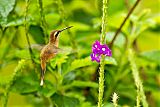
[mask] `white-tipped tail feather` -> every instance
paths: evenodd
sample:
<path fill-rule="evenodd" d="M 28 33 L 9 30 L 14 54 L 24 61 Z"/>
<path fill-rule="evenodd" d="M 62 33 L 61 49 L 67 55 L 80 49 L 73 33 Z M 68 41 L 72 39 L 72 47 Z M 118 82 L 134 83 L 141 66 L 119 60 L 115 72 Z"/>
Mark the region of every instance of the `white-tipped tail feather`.
<path fill-rule="evenodd" d="M 43 79 L 41 79 L 40 86 L 43 86 Z"/>

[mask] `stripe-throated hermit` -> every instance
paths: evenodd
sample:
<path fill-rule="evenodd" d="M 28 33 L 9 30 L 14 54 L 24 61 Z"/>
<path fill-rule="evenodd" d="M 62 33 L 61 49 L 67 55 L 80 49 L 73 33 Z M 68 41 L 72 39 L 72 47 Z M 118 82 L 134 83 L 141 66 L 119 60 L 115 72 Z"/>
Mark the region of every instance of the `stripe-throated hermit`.
<path fill-rule="evenodd" d="M 45 74 L 46 66 L 46 62 L 52 58 L 54 58 L 56 55 L 59 49 L 58 47 L 59 41 L 59 36 L 61 32 L 74 26 L 69 26 L 71 27 L 67 27 L 60 30 L 53 30 L 50 34 L 50 39 L 48 44 L 43 47 L 40 54 L 41 66 L 41 80 L 40 85 L 43 86 L 44 74 Z"/>

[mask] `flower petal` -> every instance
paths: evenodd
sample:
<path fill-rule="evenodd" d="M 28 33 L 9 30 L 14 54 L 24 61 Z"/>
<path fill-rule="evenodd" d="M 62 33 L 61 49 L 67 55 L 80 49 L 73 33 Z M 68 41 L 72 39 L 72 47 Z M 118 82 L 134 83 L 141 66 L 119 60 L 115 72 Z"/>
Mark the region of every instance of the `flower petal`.
<path fill-rule="evenodd" d="M 107 45 L 105 44 L 101 46 L 100 54 L 106 55 L 107 56 L 111 56 L 111 51 Z"/>
<path fill-rule="evenodd" d="M 92 46 L 92 52 L 96 54 L 100 54 L 101 45 L 99 41 L 97 39 L 94 44 Z"/>
<path fill-rule="evenodd" d="M 89 56 L 91 56 L 91 60 L 94 61 L 95 59 L 95 54 L 93 53 Z"/>
<path fill-rule="evenodd" d="M 100 62 L 101 55 L 99 54 L 95 54 L 93 53 L 89 56 L 91 56 L 91 60 L 94 61 Z"/>

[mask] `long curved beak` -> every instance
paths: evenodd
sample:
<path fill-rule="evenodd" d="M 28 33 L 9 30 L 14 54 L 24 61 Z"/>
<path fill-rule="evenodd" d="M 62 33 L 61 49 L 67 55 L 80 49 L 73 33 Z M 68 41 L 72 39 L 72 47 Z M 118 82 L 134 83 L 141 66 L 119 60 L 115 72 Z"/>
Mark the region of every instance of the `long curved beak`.
<path fill-rule="evenodd" d="M 60 32 L 61 32 L 74 26 L 68 26 L 70 27 L 66 27 L 60 30 Z"/>

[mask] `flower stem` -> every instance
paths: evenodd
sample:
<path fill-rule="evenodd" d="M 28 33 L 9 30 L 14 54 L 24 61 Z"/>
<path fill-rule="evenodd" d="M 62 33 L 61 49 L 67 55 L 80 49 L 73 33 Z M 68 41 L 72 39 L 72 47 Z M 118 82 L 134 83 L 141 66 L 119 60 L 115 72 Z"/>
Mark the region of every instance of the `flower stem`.
<path fill-rule="evenodd" d="M 128 57 L 131 67 L 132 72 L 134 79 L 137 89 L 137 107 L 140 107 L 140 103 L 142 100 L 142 103 L 143 107 L 148 107 L 148 102 L 147 104 L 146 98 L 144 92 L 142 83 L 140 79 L 138 70 L 136 64 L 134 57 L 134 53 L 132 49 L 130 48 L 129 47 L 128 53 Z"/>
<path fill-rule="evenodd" d="M 3 107 L 7 107 L 7 105 L 9 94 L 10 91 L 12 86 L 14 83 L 16 79 L 18 74 L 20 73 L 22 68 L 23 68 L 25 64 L 25 60 L 21 60 L 21 62 L 20 60 L 17 66 L 14 71 L 13 75 L 12 75 L 11 79 L 6 87 L 6 90 L 4 94 L 4 98 Z"/>
<path fill-rule="evenodd" d="M 102 26 L 101 34 L 102 32 L 101 36 L 100 41 L 103 45 L 105 42 L 105 35 L 106 25 L 107 19 L 106 21 L 107 15 L 107 0 L 103 0 L 103 10 L 102 23 L 101 28 Z"/>
<path fill-rule="evenodd" d="M 104 89 L 104 68 L 105 62 L 104 64 L 105 57 L 106 56 L 102 55 L 100 63 L 100 67 L 99 70 L 100 68 L 99 74 L 100 78 L 99 76 L 99 88 L 98 103 L 98 107 L 102 107 L 103 103 L 102 105 L 103 101 L 103 97 Z M 107 9 L 107 0 L 103 0 L 103 10 L 102 23 L 102 27 L 100 41 L 103 45 L 105 42 L 105 37 L 106 23 Z"/>
<path fill-rule="evenodd" d="M 104 56 L 105 58 L 104 54 L 101 59 L 100 66 L 99 70 L 100 69 L 99 74 L 100 78 L 99 76 L 99 89 L 98 102 L 98 107 L 102 107 L 103 100 L 104 86 Z"/>
<path fill-rule="evenodd" d="M 25 20 L 24 21 L 25 33 L 27 41 L 29 47 L 29 51 L 31 58 L 31 59 L 34 64 L 34 58 L 33 60 L 34 56 L 33 58 L 33 52 L 31 46 L 31 45 L 28 34 L 27 21 L 28 8 L 30 3 L 30 0 L 26 0 L 25 14 L 24 16 Z"/>
<path fill-rule="evenodd" d="M 48 39 L 47 35 L 48 37 L 47 32 L 47 26 L 44 13 L 43 10 L 43 1 L 41 0 L 37 0 L 40 14 L 41 18 L 40 23 L 41 21 L 41 26 L 43 30 L 44 34 L 44 39 L 46 44 Z"/>
<path fill-rule="evenodd" d="M 65 11 L 62 0 L 57 0 L 58 9 L 59 13 L 61 16 L 62 21 L 65 26 L 68 27 L 69 25 L 68 20 L 67 22 L 67 18 L 65 12 Z M 76 44 L 74 40 L 75 40 L 73 35 L 70 31 L 70 29 L 68 29 L 67 32 L 69 36 L 70 42 L 71 40 L 71 45 L 73 49 L 76 49 Z"/>
<path fill-rule="evenodd" d="M 133 6 L 130 10 L 127 15 L 118 29 L 115 34 L 111 42 L 110 43 L 110 47 L 111 49 L 113 45 L 115 40 L 116 40 L 116 39 L 122 28 L 126 22 L 127 20 L 130 16 L 134 10 L 141 0 L 137 0 Z"/>

